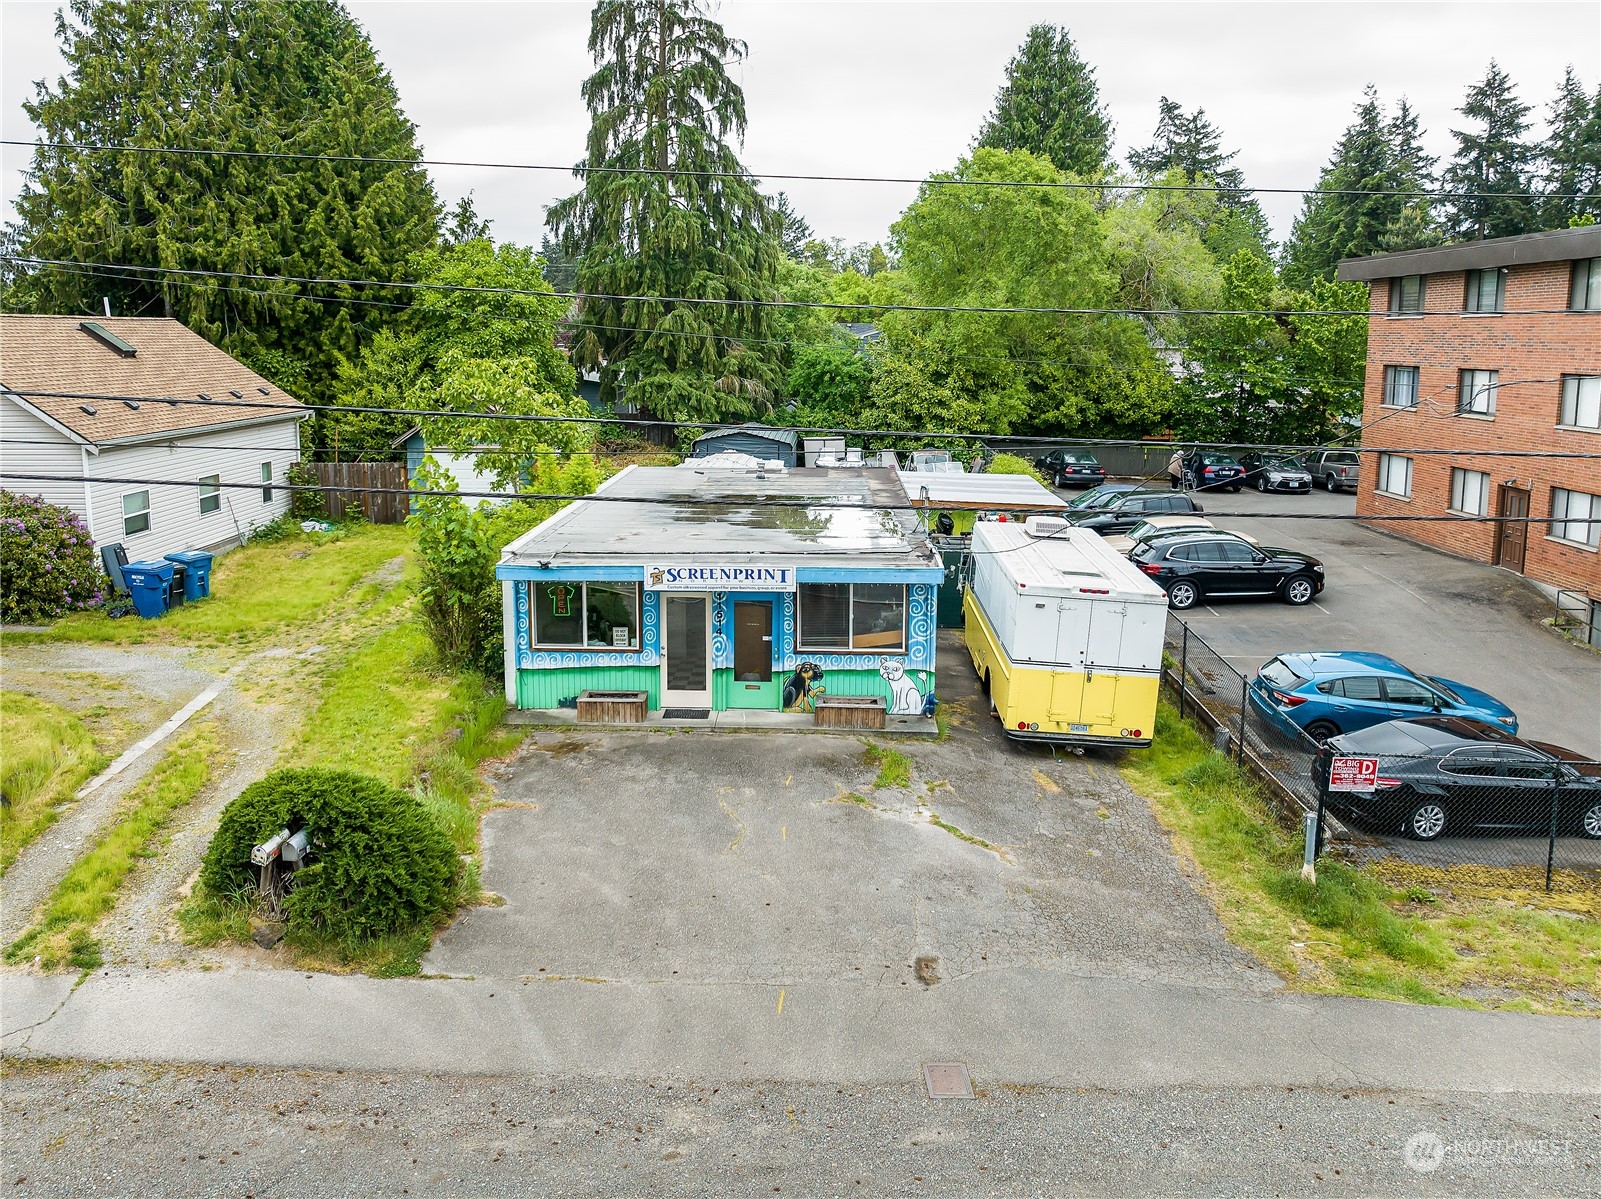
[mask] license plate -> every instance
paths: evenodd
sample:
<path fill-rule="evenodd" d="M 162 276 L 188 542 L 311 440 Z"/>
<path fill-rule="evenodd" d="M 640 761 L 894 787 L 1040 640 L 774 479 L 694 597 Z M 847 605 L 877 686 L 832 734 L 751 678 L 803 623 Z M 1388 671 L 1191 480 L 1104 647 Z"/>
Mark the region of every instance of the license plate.
<path fill-rule="evenodd" d="M 1074 723 L 1070 725 L 1070 732 L 1077 734 L 1084 734 L 1089 732 L 1089 725 L 1080 723 Z"/>

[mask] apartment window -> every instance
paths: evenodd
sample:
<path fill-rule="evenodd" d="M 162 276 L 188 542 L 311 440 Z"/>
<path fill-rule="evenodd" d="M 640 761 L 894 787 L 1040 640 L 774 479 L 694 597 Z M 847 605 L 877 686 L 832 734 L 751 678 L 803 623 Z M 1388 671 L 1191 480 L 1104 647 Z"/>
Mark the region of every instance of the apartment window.
<path fill-rule="evenodd" d="M 1381 453 L 1378 457 L 1378 473 L 1377 490 L 1389 494 L 1403 498 L 1410 498 L 1412 493 L 1412 480 L 1413 460 L 1403 456 Z"/>
<path fill-rule="evenodd" d="M 1455 468 L 1452 470 L 1450 507 L 1455 511 L 1470 515 L 1481 516 L 1487 514 L 1490 479 L 1488 473 Z"/>
<path fill-rule="evenodd" d="M 637 650 L 639 645 L 640 584 L 554 580 L 529 583 L 534 618 L 535 642 L 541 647 L 619 650 Z"/>
<path fill-rule="evenodd" d="M 199 481 L 199 510 L 202 515 L 213 513 L 219 511 L 221 505 L 220 488 L 220 476 L 216 475 L 202 477 Z"/>
<path fill-rule="evenodd" d="M 125 537 L 148 531 L 150 527 L 149 504 L 149 491 L 145 490 L 122 495 L 122 503 Z"/>
<path fill-rule="evenodd" d="M 1559 424 L 1568 427 L 1595 430 L 1601 430 L 1601 376 L 1566 376 L 1563 380 L 1563 388 Z"/>
<path fill-rule="evenodd" d="M 1575 311 L 1601 312 L 1601 258 L 1575 260 L 1573 268 L 1570 308 Z"/>
<path fill-rule="evenodd" d="M 906 648 L 906 588 L 900 584 L 800 584 L 798 597 L 799 613 L 798 650 L 849 650 L 879 652 L 904 652 Z"/>
<path fill-rule="evenodd" d="M 1488 268 L 1488 269 L 1468 271 L 1466 275 L 1466 292 L 1464 306 L 1466 311 L 1472 313 L 1499 313 L 1503 311 L 1506 273 L 1505 268 Z"/>
<path fill-rule="evenodd" d="M 1465 370 L 1460 373 L 1457 412 L 1463 414 L 1493 416 L 1496 408 L 1496 394 L 1498 387 L 1498 371 Z"/>
<path fill-rule="evenodd" d="M 1421 314 L 1424 308 L 1425 286 L 1425 276 L 1420 274 L 1394 278 L 1390 282 L 1390 296 L 1389 311 L 1393 314 Z"/>
<path fill-rule="evenodd" d="M 260 473 L 262 485 L 261 497 L 264 504 L 271 503 L 273 498 L 273 489 L 271 485 L 273 478 L 273 466 L 271 461 L 260 463 Z"/>
<path fill-rule="evenodd" d="M 1593 549 L 1601 545 L 1601 496 L 1576 491 L 1554 488 L 1552 492 L 1552 511 L 1550 527 L 1552 537 L 1586 546 Z"/>
<path fill-rule="evenodd" d="M 1390 407 L 1405 408 L 1416 408 L 1418 401 L 1418 390 L 1419 368 L 1406 366 L 1386 366 L 1384 376 L 1384 393 L 1383 404 Z"/>

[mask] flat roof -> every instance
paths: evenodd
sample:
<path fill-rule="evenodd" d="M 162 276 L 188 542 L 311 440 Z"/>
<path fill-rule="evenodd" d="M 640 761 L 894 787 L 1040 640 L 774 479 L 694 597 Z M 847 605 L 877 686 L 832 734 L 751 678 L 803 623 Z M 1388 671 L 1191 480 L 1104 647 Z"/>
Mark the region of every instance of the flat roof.
<path fill-rule="evenodd" d="M 1105 589 L 1118 598 L 1166 604 L 1166 593 L 1093 530 L 1070 526 L 1040 537 L 1028 532 L 1023 522 L 983 522 L 975 525 L 972 552 L 998 554 L 1007 574 L 1025 585 L 1028 592 L 1039 595 L 1077 597 L 1083 589 Z"/>
<path fill-rule="evenodd" d="M 1018 511 L 1029 510 L 1049 512 L 1067 509 L 1067 502 L 1032 477 L 1021 475 L 980 473 L 976 474 L 898 470 L 897 475 L 907 498 L 919 504 L 922 489 L 926 487 L 929 493 L 928 504 L 932 508 Z"/>
<path fill-rule="evenodd" d="M 1587 226 L 1384 254 L 1345 259 L 1338 264 L 1337 277 L 1342 281 L 1370 281 L 1401 276 L 1543 263 L 1601 256 L 1601 226 Z"/>
<path fill-rule="evenodd" d="M 812 468 L 759 472 L 704 467 L 705 458 L 674 467 L 630 467 L 605 482 L 593 498 L 577 500 L 503 549 L 501 563 L 522 565 L 635 564 L 693 557 L 709 564 L 748 564 L 752 556 L 803 561 L 809 567 L 921 569 L 941 564 L 891 470 Z M 816 506 L 762 505 L 759 500 L 812 501 Z"/>

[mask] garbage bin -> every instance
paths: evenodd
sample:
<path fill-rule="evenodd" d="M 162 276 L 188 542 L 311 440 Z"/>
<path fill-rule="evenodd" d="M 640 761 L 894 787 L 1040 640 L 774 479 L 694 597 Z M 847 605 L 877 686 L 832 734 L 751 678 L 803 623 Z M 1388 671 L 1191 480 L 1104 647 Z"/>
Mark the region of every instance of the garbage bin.
<path fill-rule="evenodd" d="M 143 618 L 161 617 L 167 611 L 167 589 L 172 579 L 174 564 L 164 561 L 138 561 L 125 564 L 122 568 L 122 573 L 136 611 Z"/>
<path fill-rule="evenodd" d="M 173 575 L 167 586 L 167 607 L 169 611 L 184 604 L 187 571 L 184 565 L 177 563 L 172 563 Z"/>
<path fill-rule="evenodd" d="M 182 550 L 164 555 L 167 561 L 181 564 L 185 569 L 183 592 L 185 599 L 194 600 L 210 597 L 210 576 L 214 555 L 208 552 L 195 550 Z"/>

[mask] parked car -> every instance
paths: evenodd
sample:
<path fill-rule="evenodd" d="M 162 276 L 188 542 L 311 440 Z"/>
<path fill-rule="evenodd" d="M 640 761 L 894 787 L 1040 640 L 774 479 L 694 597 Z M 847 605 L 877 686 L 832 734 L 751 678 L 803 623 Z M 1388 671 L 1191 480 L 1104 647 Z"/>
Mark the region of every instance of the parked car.
<path fill-rule="evenodd" d="M 1103 538 L 1110 547 L 1125 555 L 1130 552 L 1136 543 L 1159 533 L 1198 529 L 1214 529 L 1212 522 L 1204 517 L 1192 514 L 1151 515 L 1124 534 L 1107 535 Z M 1244 533 L 1234 534 L 1252 544 L 1257 544 L 1255 539 Z"/>
<path fill-rule="evenodd" d="M 1136 566 L 1166 590 L 1171 608 L 1182 610 L 1194 607 L 1205 596 L 1252 596 L 1277 598 L 1296 606 L 1310 602 L 1325 586 L 1324 565 L 1316 559 L 1297 551 L 1257 545 L 1224 530 L 1196 530 L 1154 535 L 1136 544 L 1129 556 Z"/>
<path fill-rule="evenodd" d="M 1104 505 L 1099 505 L 1069 516 L 1075 525 L 1091 529 L 1103 535 L 1125 533 L 1151 514 L 1198 513 L 1203 511 L 1201 504 L 1182 492 L 1130 490 L 1110 497 Z"/>
<path fill-rule="evenodd" d="M 1250 683 L 1253 700 L 1320 741 L 1400 718 L 1429 714 L 1471 718 L 1491 722 L 1512 734 L 1519 728 L 1516 715 L 1509 707 L 1482 690 L 1452 680 L 1419 674 L 1387 655 L 1357 651 L 1283 653 L 1267 662 Z"/>
<path fill-rule="evenodd" d="M 1140 484 L 1132 483 L 1103 483 L 1089 489 L 1066 501 L 1068 509 L 1073 512 L 1083 512 L 1093 508 L 1105 506 L 1115 496 L 1140 489 Z"/>
<path fill-rule="evenodd" d="M 1183 459 L 1183 484 L 1188 489 L 1198 490 L 1224 486 L 1236 493 L 1241 490 L 1244 471 L 1237 460 L 1231 455 L 1215 451 L 1194 451 Z"/>
<path fill-rule="evenodd" d="M 1103 483 L 1106 477 L 1106 470 L 1090 452 L 1078 450 L 1056 449 L 1034 460 L 1034 465 L 1056 488 L 1075 487 L 1091 487 Z"/>
<path fill-rule="evenodd" d="M 1243 481 L 1261 492 L 1277 491 L 1309 494 L 1313 486 L 1312 475 L 1297 457 L 1283 454 L 1252 452 L 1241 456 L 1238 461 L 1244 472 Z"/>
<path fill-rule="evenodd" d="M 1332 494 L 1347 489 L 1355 491 L 1358 487 L 1360 467 L 1359 454 L 1350 450 L 1324 450 L 1316 452 L 1304 459 L 1304 464 L 1316 483 L 1320 483 Z"/>
<path fill-rule="evenodd" d="M 1313 772 L 1327 807 L 1354 823 L 1381 832 L 1398 831 L 1417 840 L 1433 840 L 1448 832 L 1460 834 L 1522 830 L 1543 835 L 1550 830 L 1554 805 L 1558 833 L 1601 839 L 1601 769 L 1570 749 L 1515 737 L 1499 724 L 1452 716 L 1433 716 L 1380 723 L 1355 733 L 1333 737 L 1320 749 Z M 1337 756 L 1378 758 L 1378 776 L 1373 791 L 1329 792 L 1330 762 Z"/>

